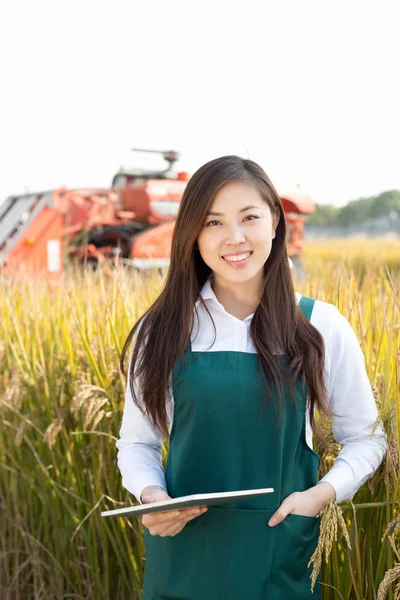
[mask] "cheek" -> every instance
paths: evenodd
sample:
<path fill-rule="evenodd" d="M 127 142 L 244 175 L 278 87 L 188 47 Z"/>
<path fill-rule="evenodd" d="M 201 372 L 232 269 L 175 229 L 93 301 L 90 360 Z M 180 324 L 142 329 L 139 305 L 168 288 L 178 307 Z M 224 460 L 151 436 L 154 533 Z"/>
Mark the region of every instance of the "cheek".
<path fill-rule="evenodd" d="M 265 225 L 253 230 L 252 240 L 256 243 L 261 246 L 268 246 L 272 243 L 273 239 L 273 235 L 272 224 L 267 224 L 267 230 Z"/>
<path fill-rule="evenodd" d="M 218 232 L 209 230 L 204 232 L 199 236 L 197 241 L 200 252 L 205 253 L 212 251 L 218 246 L 220 242 Z"/>

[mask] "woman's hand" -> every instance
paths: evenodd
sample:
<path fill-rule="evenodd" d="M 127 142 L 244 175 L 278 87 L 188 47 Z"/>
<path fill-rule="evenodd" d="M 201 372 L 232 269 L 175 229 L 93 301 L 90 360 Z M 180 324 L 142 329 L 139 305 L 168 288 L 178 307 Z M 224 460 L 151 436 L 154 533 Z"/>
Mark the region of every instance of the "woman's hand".
<path fill-rule="evenodd" d="M 142 523 L 149 531 L 151 535 L 160 535 L 161 537 L 174 536 L 184 528 L 187 522 L 199 516 L 208 510 L 207 507 L 191 507 L 191 508 L 176 510 L 176 509 L 160 512 L 156 512 L 142 515 Z M 171 498 L 160 486 L 148 486 L 141 492 L 141 501 L 145 504 L 160 501 L 167 500 Z"/>
<path fill-rule="evenodd" d="M 305 516 L 316 517 L 325 506 L 329 499 L 336 500 L 336 494 L 333 486 L 326 482 L 323 482 L 303 492 L 295 492 L 291 494 L 283 501 L 278 509 L 269 520 L 268 525 L 273 526 L 282 522 L 288 514 L 292 514 Z"/>

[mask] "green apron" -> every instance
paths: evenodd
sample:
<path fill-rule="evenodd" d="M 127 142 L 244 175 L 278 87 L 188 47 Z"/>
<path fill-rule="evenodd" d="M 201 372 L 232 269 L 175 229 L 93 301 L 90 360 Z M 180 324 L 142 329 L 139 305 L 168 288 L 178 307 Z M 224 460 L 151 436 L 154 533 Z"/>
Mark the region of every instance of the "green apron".
<path fill-rule="evenodd" d="M 166 477 L 169 496 L 176 497 L 190 494 L 274 487 L 274 493 L 208 508 L 206 513 L 188 522 L 179 535 L 166 537 L 152 536 L 145 527 L 146 558 L 143 595 L 144 600 L 303 600 L 320 598 L 319 581 L 311 594 L 310 569 L 307 564 L 317 544 L 319 532 L 319 518 L 289 515 L 278 526 L 268 527 L 268 520 L 286 497 L 296 491 L 303 491 L 317 484 L 319 457 L 306 443 L 306 396 L 300 378 L 296 384 L 296 406 L 285 389 L 284 407 L 279 428 L 277 402 L 266 402 L 266 386 L 257 354 L 233 351 L 192 352 L 190 343 L 184 358 L 177 361 L 172 374 L 174 413 L 166 469 Z M 315 303 L 313 299 L 302 297 L 299 306 L 309 320 Z M 280 356 L 287 366 L 286 357 Z"/>

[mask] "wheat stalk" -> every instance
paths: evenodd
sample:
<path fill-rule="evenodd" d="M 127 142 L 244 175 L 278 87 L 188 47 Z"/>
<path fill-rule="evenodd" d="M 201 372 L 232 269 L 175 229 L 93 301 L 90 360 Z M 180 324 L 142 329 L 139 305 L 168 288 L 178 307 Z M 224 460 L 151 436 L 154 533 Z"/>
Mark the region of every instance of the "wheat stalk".
<path fill-rule="evenodd" d="M 320 514 L 320 532 L 317 546 L 308 564 L 309 568 L 313 563 L 313 568 L 310 577 L 312 582 L 311 589 L 313 592 L 316 581 L 321 569 L 323 553 L 325 555 L 325 561 L 327 565 L 333 547 L 333 543 L 337 541 L 338 529 L 340 529 L 349 548 L 351 548 L 350 540 L 345 522 L 343 517 L 341 508 L 336 503 L 330 499 L 326 505 L 322 510 Z"/>
<path fill-rule="evenodd" d="M 395 586 L 394 595 L 394 600 L 400 600 L 400 563 L 397 564 L 391 569 L 387 571 L 379 587 L 378 591 L 377 600 L 385 600 L 390 587 L 393 583 L 399 580 L 399 583 Z"/>

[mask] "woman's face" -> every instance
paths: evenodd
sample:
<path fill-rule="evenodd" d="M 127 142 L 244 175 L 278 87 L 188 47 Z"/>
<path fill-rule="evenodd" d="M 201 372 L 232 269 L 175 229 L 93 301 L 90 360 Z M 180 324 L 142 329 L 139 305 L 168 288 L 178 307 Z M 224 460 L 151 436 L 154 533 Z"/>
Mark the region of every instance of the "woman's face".
<path fill-rule="evenodd" d="M 197 240 L 199 251 L 204 261 L 213 272 L 214 278 L 233 284 L 245 283 L 259 275 L 263 276 L 263 267 L 270 254 L 273 240 L 275 236 L 275 230 L 279 220 L 279 215 L 273 218 L 269 206 L 262 198 L 258 191 L 254 188 L 242 183 L 230 183 L 219 191 L 206 218 L 201 232 Z"/>

